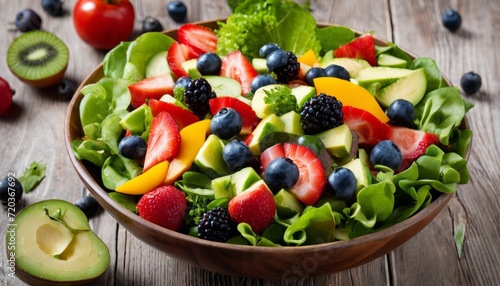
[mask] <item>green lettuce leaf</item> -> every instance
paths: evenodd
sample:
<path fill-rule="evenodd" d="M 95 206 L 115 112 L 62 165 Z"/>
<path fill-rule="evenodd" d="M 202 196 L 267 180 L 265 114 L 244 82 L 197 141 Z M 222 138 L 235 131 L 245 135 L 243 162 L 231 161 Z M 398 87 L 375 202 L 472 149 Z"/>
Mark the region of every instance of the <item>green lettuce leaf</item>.
<path fill-rule="evenodd" d="M 24 194 L 29 192 L 40 183 L 40 182 L 45 176 L 46 169 L 46 165 L 42 162 L 39 162 L 35 161 L 30 164 L 30 165 L 23 173 L 18 179 L 23 187 Z"/>
<path fill-rule="evenodd" d="M 326 203 L 320 207 L 307 207 L 296 221 L 287 228 L 284 234 L 284 240 L 287 245 L 293 245 L 316 244 L 330 242 L 335 240 L 335 233 L 336 217 L 333 213 L 330 204 Z"/>

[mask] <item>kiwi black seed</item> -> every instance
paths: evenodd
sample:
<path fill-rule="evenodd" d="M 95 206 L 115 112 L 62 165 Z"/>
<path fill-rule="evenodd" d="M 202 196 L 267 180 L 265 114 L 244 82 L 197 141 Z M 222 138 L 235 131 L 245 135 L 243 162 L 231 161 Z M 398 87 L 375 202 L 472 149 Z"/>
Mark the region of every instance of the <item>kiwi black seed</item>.
<path fill-rule="evenodd" d="M 58 37 L 51 33 L 46 31 L 31 31 L 23 34 L 14 40 L 9 47 L 7 54 L 7 63 L 11 71 L 22 81 L 35 87 L 42 88 L 49 87 L 58 84 L 64 76 L 69 58 L 69 51 L 66 45 Z"/>

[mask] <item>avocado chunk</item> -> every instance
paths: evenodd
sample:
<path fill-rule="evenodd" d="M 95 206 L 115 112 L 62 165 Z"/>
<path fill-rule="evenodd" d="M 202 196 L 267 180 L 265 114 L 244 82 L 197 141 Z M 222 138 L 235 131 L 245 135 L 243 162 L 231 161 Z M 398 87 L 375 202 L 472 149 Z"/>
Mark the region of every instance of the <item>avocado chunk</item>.
<path fill-rule="evenodd" d="M 276 208 L 277 214 L 280 218 L 290 218 L 297 214 L 301 214 L 304 208 L 300 202 L 290 193 L 287 190 L 283 189 L 273 196 L 276 204 Z"/>
<path fill-rule="evenodd" d="M 213 134 L 210 134 L 198 152 L 196 156 L 194 161 L 195 165 L 199 168 L 201 172 L 211 178 L 211 179 L 223 176 L 229 174 L 228 169 L 223 159 L 222 155 L 222 151 L 224 147 L 224 142 L 220 138 Z"/>
<path fill-rule="evenodd" d="M 356 192 L 369 185 L 372 181 L 372 176 L 369 168 L 361 159 L 357 158 L 343 166 L 344 167 L 352 171 L 355 177 L 357 182 L 356 187 Z"/>
<path fill-rule="evenodd" d="M 218 97 L 222 96 L 237 97 L 241 97 L 242 91 L 241 84 L 236 80 L 230 77 L 218 76 L 202 76 L 207 80 L 211 87 Z"/>
<path fill-rule="evenodd" d="M 198 70 L 196 65 L 197 59 L 195 58 L 196 59 L 191 59 L 184 62 L 181 65 L 183 69 L 193 80 L 202 77 L 201 73 Z"/>
<path fill-rule="evenodd" d="M 212 180 L 212 188 L 214 191 L 214 198 L 218 199 L 226 197 L 230 199 L 240 194 L 253 184 L 261 179 L 258 173 L 254 169 L 250 167 L 246 167 L 232 174 L 217 178 Z"/>
<path fill-rule="evenodd" d="M 290 111 L 280 116 L 280 118 L 284 124 L 284 131 L 288 133 L 299 135 L 303 135 L 304 133 L 303 129 L 300 123 L 300 115 L 296 112 L 294 111 Z"/>
<path fill-rule="evenodd" d="M 173 96 L 169 94 L 165 94 L 160 98 L 160 102 L 161 101 L 174 104 L 182 108 L 189 110 L 189 108 L 180 100 L 179 100 Z"/>
<path fill-rule="evenodd" d="M 355 78 L 358 75 L 359 71 L 360 71 L 366 68 L 370 68 L 371 66 L 366 60 L 360 59 L 348 58 L 344 57 L 342 58 L 335 58 L 328 60 L 323 61 L 321 65 L 324 68 L 328 67 L 328 66 L 333 64 L 341 66 L 345 68 L 348 72 L 351 78 Z"/>
<path fill-rule="evenodd" d="M 149 61 L 146 66 L 145 75 L 146 78 L 163 75 L 172 73 L 171 72 L 171 70 L 168 64 L 167 59 L 167 51 L 163 51 L 154 55 Z"/>
<path fill-rule="evenodd" d="M 292 89 L 291 92 L 296 98 L 297 102 L 297 107 L 300 109 L 307 100 L 316 95 L 316 91 L 314 87 L 305 85 L 300 85 Z"/>
<path fill-rule="evenodd" d="M 357 75 L 356 79 L 359 85 L 365 88 L 374 94 L 379 90 L 391 84 L 401 78 L 411 74 L 414 70 L 407 69 L 388 67 L 372 67 L 361 70 Z"/>
<path fill-rule="evenodd" d="M 349 156 L 351 149 L 353 141 L 352 134 L 349 128 L 345 123 L 340 126 L 326 130 L 315 135 L 321 139 L 327 151 L 333 156 L 339 158 L 343 158 Z"/>
<path fill-rule="evenodd" d="M 268 67 L 267 69 L 266 59 L 264 58 L 253 58 L 252 61 L 252 65 L 256 71 L 260 74 L 268 74 L 269 72 Z"/>
<path fill-rule="evenodd" d="M 262 119 L 268 116 L 275 113 L 275 105 L 265 102 L 265 99 L 268 95 L 268 93 L 276 92 L 280 92 L 280 89 L 289 89 L 289 87 L 281 84 L 272 84 L 270 85 L 264 86 L 256 90 L 252 100 L 252 108 L 255 112 L 258 117 Z"/>
<path fill-rule="evenodd" d="M 249 136 L 251 136 L 251 140 L 248 145 L 252 154 L 256 156 L 261 154 L 261 151 L 259 143 L 263 137 L 270 133 L 280 131 L 284 131 L 284 123 L 276 114 L 272 114 L 262 119 L 253 131 Z"/>
<path fill-rule="evenodd" d="M 427 86 L 426 77 L 423 67 L 414 71 L 408 75 L 399 79 L 393 83 L 382 89 L 376 93 L 375 97 L 382 106 L 387 107 L 394 101 L 398 99 L 405 99 L 411 102 L 414 106 L 424 97 Z"/>
<path fill-rule="evenodd" d="M 6 243 L 9 257 L 15 257 L 15 275 L 28 284 L 78 284 L 89 283 L 95 280 L 105 273 L 110 263 L 110 256 L 108 248 L 103 242 L 90 228 L 87 217 L 78 207 L 66 201 L 53 199 L 42 201 L 28 206 L 19 213 L 7 232 Z"/>
<path fill-rule="evenodd" d="M 406 68 L 408 63 L 404 60 L 395 56 L 387 54 L 380 54 L 377 58 L 377 64 L 380 66 L 390 67 L 397 68 Z"/>

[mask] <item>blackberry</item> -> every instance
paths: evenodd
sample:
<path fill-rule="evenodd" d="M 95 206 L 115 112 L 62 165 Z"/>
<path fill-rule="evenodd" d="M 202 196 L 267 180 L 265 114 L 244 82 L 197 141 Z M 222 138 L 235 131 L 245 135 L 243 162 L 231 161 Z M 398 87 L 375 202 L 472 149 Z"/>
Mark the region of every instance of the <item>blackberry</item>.
<path fill-rule="evenodd" d="M 203 78 L 198 78 L 200 79 L 193 80 L 185 91 L 184 94 L 184 102 L 187 106 L 201 121 L 210 110 L 209 100 L 216 97 L 215 91 L 214 93 L 209 83 Z"/>
<path fill-rule="evenodd" d="M 204 239 L 221 242 L 225 242 L 229 240 L 236 232 L 236 225 L 231 219 L 228 210 L 220 207 L 215 208 L 210 210 L 204 214 L 200 220 L 198 227 L 198 237 Z"/>
<path fill-rule="evenodd" d="M 299 69 L 300 71 L 300 65 L 298 61 L 296 56 L 290 51 L 277 50 L 268 55 L 266 59 L 266 64 L 269 71 L 275 73 L 277 82 L 282 83 L 288 83 L 292 80 L 298 79 Z"/>
<path fill-rule="evenodd" d="M 305 133 L 310 135 L 318 133 L 341 125 L 343 121 L 342 103 L 333 96 L 330 96 L 322 93 L 317 96 L 313 97 L 305 102 L 300 111 L 300 123 Z"/>

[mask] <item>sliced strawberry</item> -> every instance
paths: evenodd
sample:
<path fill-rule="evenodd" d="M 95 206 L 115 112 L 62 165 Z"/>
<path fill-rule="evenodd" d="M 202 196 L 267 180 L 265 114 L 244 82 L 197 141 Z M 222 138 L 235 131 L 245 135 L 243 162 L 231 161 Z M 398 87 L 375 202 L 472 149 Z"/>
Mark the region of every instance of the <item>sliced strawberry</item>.
<path fill-rule="evenodd" d="M 145 103 L 146 99 L 157 99 L 161 98 L 165 94 L 173 94 L 174 80 L 170 74 L 166 74 L 158 76 L 155 77 L 147 78 L 133 84 L 129 85 L 128 89 L 129 89 L 131 96 L 131 103 L 134 108 L 136 108 Z"/>
<path fill-rule="evenodd" d="M 212 29 L 202 26 L 190 23 L 182 25 L 178 30 L 177 35 L 178 42 L 182 44 L 190 46 L 194 51 L 198 57 L 203 54 L 209 52 L 216 52 L 218 38 Z"/>
<path fill-rule="evenodd" d="M 261 153 L 260 157 L 261 171 L 264 172 L 267 167 L 273 160 L 278 158 L 285 157 L 285 153 L 282 144 L 277 144 L 268 148 Z"/>
<path fill-rule="evenodd" d="M 182 224 L 184 218 L 187 210 L 187 202 L 185 193 L 179 190 L 170 184 L 169 186 L 160 186 L 143 195 L 138 202 L 137 205 L 139 216 L 153 223 L 174 231 L 178 230 Z"/>
<path fill-rule="evenodd" d="M 170 47 L 167 54 L 167 61 L 171 70 L 177 78 L 184 76 L 189 76 L 186 72 L 182 67 L 182 63 L 188 60 L 193 59 L 198 57 L 198 54 L 189 46 L 174 41 Z"/>
<path fill-rule="evenodd" d="M 382 122 L 368 111 L 350 106 L 343 106 L 342 110 L 344 114 L 344 123 L 348 126 L 351 131 L 355 132 L 358 136 L 359 144 L 372 147 L 379 142 L 388 138 L 391 131 L 390 127 L 386 124 Z"/>
<path fill-rule="evenodd" d="M 151 108 L 153 116 L 157 115 L 161 112 L 166 111 L 173 118 L 177 125 L 180 131 L 184 127 L 196 122 L 200 119 L 192 112 L 179 106 L 172 103 L 162 101 L 154 99 L 149 100 L 149 105 Z"/>
<path fill-rule="evenodd" d="M 416 130 L 404 127 L 391 127 L 391 133 L 388 140 L 392 140 L 400 149 L 403 159 L 402 163 L 398 171 L 404 170 L 410 166 L 417 158 L 424 154 L 426 150 L 430 145 L 439 143 L 439 139 L 437 135 L 418 130 Z"/>
<path fill-rule="evenodd" d="M 375 66 L 377 63 L 376 58 L 376 54 L 374 40 L 373 36 L 371 34 L 367 34 L 357 38 L 350 42 L 334 50 L 334 56 L 337 58 L 343 57 L 363 59 L 367 61 L 370 65 Z"/>
<path fill-rule="evenodd" d="M 258 74 L 258 73 L 249 61 L 245 57 L 240 51 L 233 51 L 228 54 L 223 58 L 221 68 L 220 75 L 223 76 L 230 77 L 238 81 L 241 85 L 243 94 L 247 94 L 251 90 L 250 85 L 252 81 Z"/>
<path fill-rule="evenodd" d="M 274 221 L 276 206 L 272 192 L 270 190 L 263 180 L 259 180 L 250 186 L 250 187 L 240 194 L 231 199 L 228 204 L 228 209 L 231 219 L 238 223 L 244 222 L 249 224 L 255 233 L 260 233 Z"/>
<path fill-rule="evenodd" d="M 180 140 L 181 140 L 179 128 L 173 118 L 166 112 L 160 112 L 157 116 L 153 118 L 150 129 L 144 165 L 144 171 L 146 171 L 153 166 L 162 161 L 170 160 L 178 154 L 180 149 Z"/>
<path fill-rule="evenodd" d="M 240 100 L 233 97 L 223 96 L 210 99 L 209 103 L 211 114 L 214 115 L 223 107 L 229 107 L 235 109 L 239 113 L 242 118 L 242 128 L 240 132 L 240 135 L 250 134 L 257 124 L 258 124 L 259 120 L 251 106 Z"/>

